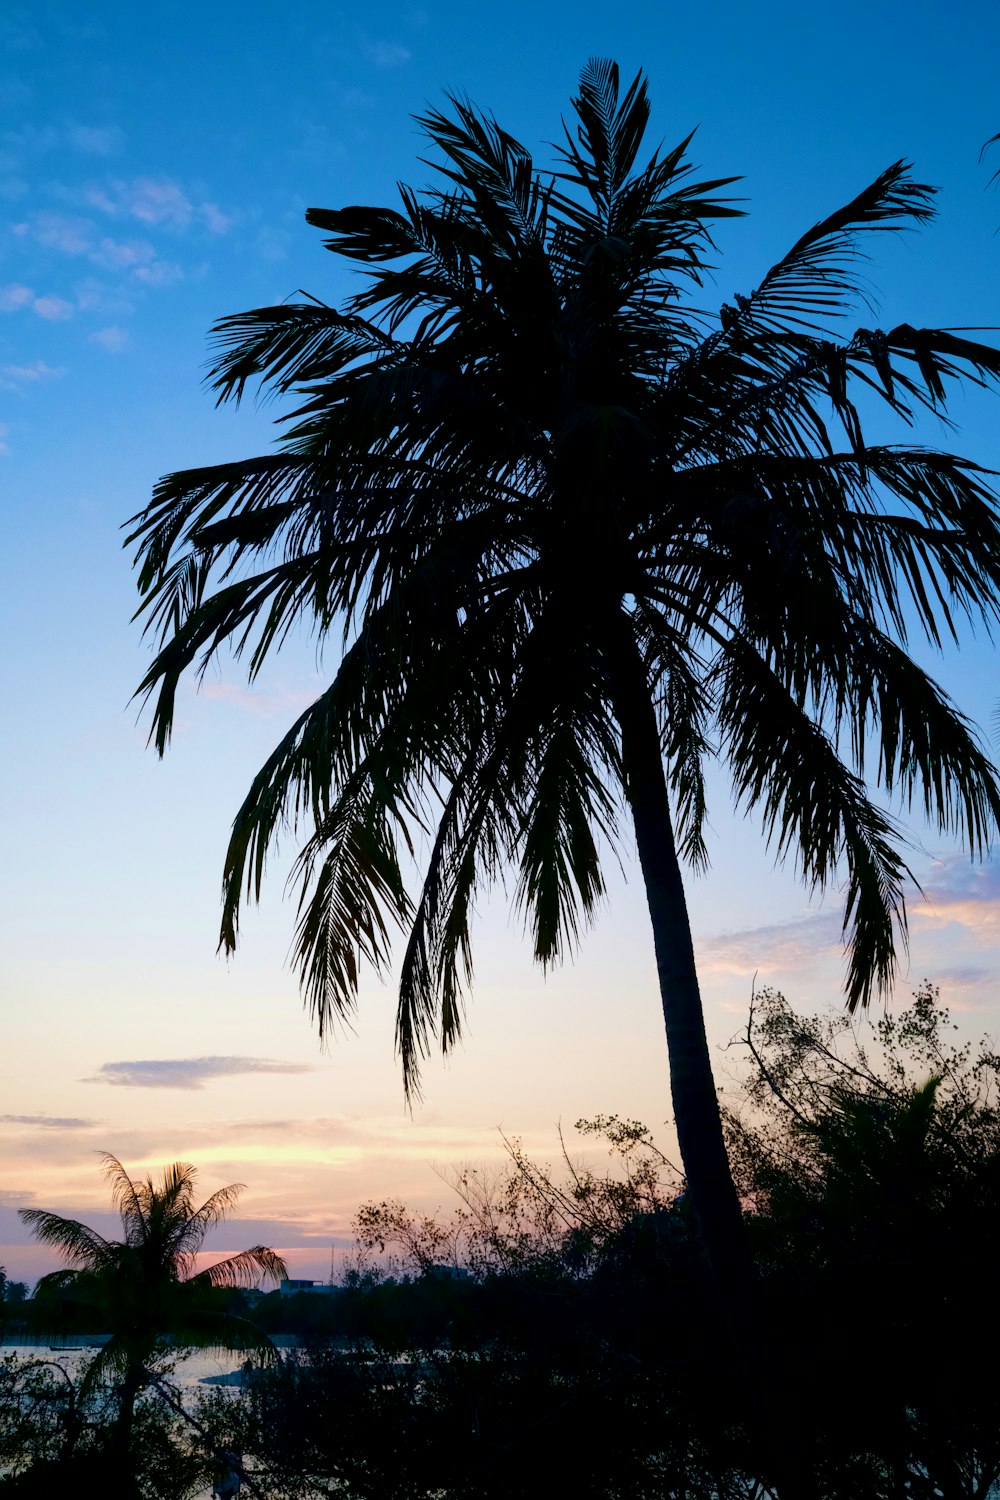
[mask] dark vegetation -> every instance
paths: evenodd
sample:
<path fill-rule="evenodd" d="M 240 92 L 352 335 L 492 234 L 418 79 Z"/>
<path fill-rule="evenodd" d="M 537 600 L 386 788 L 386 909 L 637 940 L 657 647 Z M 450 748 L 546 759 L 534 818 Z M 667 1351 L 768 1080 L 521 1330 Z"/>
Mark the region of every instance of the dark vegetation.
<path fill-rule="evenodd" d="M 296 1329 L 300 1347 L 256 1368 L 239 1390 L 215 1389 L 184 1409 L 166 1374 L 147 1384 L 137 1406 L 129 1456 L 139 1495 L 174 1500 L 196 1493 L 227 1453 L 247 1493 L 281 1500 L 526 1497 L 746 1500 L 802 1494 L 768 1469 L 770 1455 L 725 1353 L 730 1343 L 682 1182 L 644 1126 L 612 1118 L 579 1123 L 584 1136 L 604 1141 L 613 1159 L 605 1171 L 578 1165 L 569 1149 L 557 1171 L 534 1164 L 512 1140 L 504 1170 L 457 1174 L 458 1207 L 449 1218 L 422 1216 L 393 1201 L 367 1205 L 357 1217 L 358 1253 L 353 1271 L 336 1294 L 246 1300 L 245 1292 L 219 1292 L 262 1332 Z M 817 1500 L 984 1500 L 1000 1477 L 1000 1385 L 990 1359 L 993 1279 L 1000 1214 L 1000 1059 L 989 1044 L 958 1046 L 946 1012 L 926 986 L 909 1009 L 874 1026 L 796 1016 L 779 994 L 761 993 L 733 1056 L 749 1066 L 724 1107 L 727 1139 L 760 1281 L 769 1348 L 760 1355 L 763 1373 L 785 1365 L 795 1376 L 780 1387 L 782 1429 Z M 113 1429 L 115 1381 L 73 1387 L 53 1363 L 0 1369 L 0 1457 L 20 1471 L 9 1492 L 35 1494 L 100 1459 Z M 58 1463 L 76 1423 L 75 1457 Z"/>
<path fill-rule="evenodd" d="M 862 262 L 878 238 L 931 220 L 935 193 L 899 160 L 806 232 L 748 290 L 720 308 L 700 306 L 714 257 L 713 226 L 739 213 L 728 179 L 696 180 L 688 143 L 650 150 L 646 78 L 622 88 L 616 64 L 598 58 L 583 70 L 569 121 L 547 168 L 492 117 L 458 96 L 418 120 L 430 150 L 428 189 L 400 188 L 400 205 L 308 210 L 328 249 L 359 275 L 342 310 L 310 295 L 219 321 L 209 384 L 222 402 L 257 387 L 290 403 L 283 443 L 273 454 L 166 475 L 131 526 L 145 624 L 159 650 L 138 691 L 152 702 L 152 741 L 166 751 L 179 681 L 232 649 L 254 676 L 291 631 L 306 630 L 335 657 L 329 685 L 275 746 L 237 811 L 225 864 L 221 944 L 234 949 L 244 902 L 259 897 L 270 850 L 290 825 L 301 839 L 295 961 L 321 1029 L 355 1005 L 362 960 L 388 974 L 394 928 L 403 932 L 396 1032 L 408 1090 L 433 1043 L 455 1044 L 472 970 L 472 913 L 478 892 L 508 878 L 542 966 L 565 958 L 603 896 L 602 852 L 633 841 L 649 904 L 669 1058 L 672 1107 L 692 1207 L 734 1333 L 754 1314 L 755 1284 L 716 1100 L 684 890 L 684 867 L 705 868 L 706 769 L 715 761 L 729 773 L 736 801 L 815 889 L 843 885 L 850 1007 L 890 990 L 904 913 L 905 842 L 875 788 L 923 811 L 932 826 L 981 854 L 1000 826 L 1000 784 L 974 728 L 911 654 L 996 622 L 1000 600 L 1000 523 L 988 475 L 965 457 L 913 442 L 911 429 L 965 386 L 996 384 L 1000 351 L 955 329 L 872 326 Z M 750 1367 L 765 1333 L 758 1327 L 737 1349 L 748 1385 L 759 1385 Z M 900 446 L 868 440 L 869 421 L 906 439 Z"/>
<path fill-rule="evenodd" d="M 463 99 L 423 117 L 438 185 L 387 208 L 311 209 L 307 218 L 364 277 L 342 312 L 313 297 L 223 318 L 210 382 L 222 401 L 256 383 L 296 402 L 282 448 L 264 457 L 166 476 L 132 525 L 144 617 L 159 649 L 140 690 L 153 696 L 153 740 L 166 749 L 179 679 L 227 647 L 248 655 L 250 675 L 300 625 L 340 653 L 330 685 L 274 749 L 238 810 L 225 865 L 222 944 L 235 947 L 243 901 L 258 897 L 275 837 L 289 825 L 303 836 L 295 959 L 321 1029 L 355 1004 L 362 959 L 387 972 L 393 927 L 404 930 L 397 1037 L 409 1092 L 432 1043 L 455 1044 L 472 969 L 471 915 L 478 890 L 510 874 L 542 965 L 566 956 L 604 893 L 600 853 L 634 837 L 651 915 L 681 1164 L 672 1168 L 643 1125 L 612 1118 L 580 1123 L 614 1154 L 613 1170 L 537 1168 L 512 1141 L 504 1173 L 461 1175 L 456 1216 L 429 1220 L 389 1201 L 360 1211 L 357 1268 L 336 1296 L 251 1303 L 239 1285 L 280 1266 L 260 1245 L 222 1269 L 192 1275 L 201 1234 L 231 1198 L 194 1208 L 189 1167 L 139 1185 L 109 1158 L 125 1239 L 108 1245 L 84 1226 L 33 1210 L 24 1217 L 71 1262 L 26 1305 L 6 1295 L 4 1318 L 58 1330 L 106 1318 L 113 1338 L 77 1383 L 57 1359 L 0 1367 L 0 1491 L 181 1500 L 208 1485 L 286 1500 L 514 1500 L 565 1495 L 605 1500 L 985 1500 L 1000 1473 L 1000 1424 L 990 1299 L 1000 1203 L 1000 1058 L 954 1045 L 930 989 L 871 1033 L 794 1016 L 778 994 L 759 994 L 745 1034 L 746 1087 L 720 1109 L 709 1061 L 682 872 L 705 866 L 706 766 L 725 764 L 737 799 L 815 889 L 844 881 L 849 1009 L 892 987 L 908 870 L 885 793 L 981 854 L 1000 826 L 1000 781 L 973 727 L 908 653 L 1000 617 L 1000 516 L 987 472 L 946 450 L 868 443 L 862 415 L 942 416 L 956 386 L 997 382 L 1000 353 L 957 330 L 862 327 L 864 244 L 932 217 L 933 192 L 900 161 L 803 235 L 749 293 L 711 313 L 692 305 L 710 270 L 712 224 L 737 212 L 723 179 L 693 183 L 684 143 L 642 158 L 650 101 L 641 75 L 622 93 L 614 63 L 587 66 L 553 171 L 538 172 L 526 147 Z M 177 1352 L 208 1343 L 252 1353 L 243 1383 L 186 1405 L 170 1375 Z M 267 1335 L 286 1324 L 301 1335 L 296 1353 L 278 1359 Z"/>

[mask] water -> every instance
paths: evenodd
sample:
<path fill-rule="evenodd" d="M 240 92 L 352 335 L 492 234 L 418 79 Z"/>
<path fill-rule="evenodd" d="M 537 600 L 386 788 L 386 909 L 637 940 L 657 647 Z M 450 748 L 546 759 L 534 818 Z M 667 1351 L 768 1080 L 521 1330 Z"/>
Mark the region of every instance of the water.
<path fill-rule="evenodd" d="M 239 1376 L 245 1356 L 238 1352 L 196 1351 L 178 1358 L 169 1377 L 172 1384 L 179 1389 L 183 1400 L 186 1394 L 232 1384 L 226 1377 Z M 26 1361 L 51 1361 L 59 1364 L 74 1381 L 106 1341 L 108 1336 L 95 1335 L 78 1343 L 72 1339 L 13 1343 L 0 1338 L 0 1356 L 14 1355 Z M 278 1348 L 297 1347 L 299 1341 L 292 1336 L 278 1335 L 272 1340 Z M 210 1490 L 206 1489 L 191 1500 L 210 1500 Z"/>
<path fill-rule="evenodd" d="M 75 1378 L 106 1340 L 107 1336 L 96 1335 L 88 1339 L 82 1346 L 72 1339 L 39 1341 L 30 1343 L 0 1340 L 0 1357 L 12 1354 L 24 1360 L 54 1361 L 63 1366 L 70 1377 Z M 171 1381 L 183 1391 L 196 1389 L 207 1378 L 212 1385 L 224 1384 L 223 1376 L 239 1372 L 246 1356 L 236 1352 L 214 1351 L 195 1351 L 178 1359 L 170 1376 Z M 280 1348 L 296 1346 L 298 1341 L 279 1336 L 273 1341 Z"/>

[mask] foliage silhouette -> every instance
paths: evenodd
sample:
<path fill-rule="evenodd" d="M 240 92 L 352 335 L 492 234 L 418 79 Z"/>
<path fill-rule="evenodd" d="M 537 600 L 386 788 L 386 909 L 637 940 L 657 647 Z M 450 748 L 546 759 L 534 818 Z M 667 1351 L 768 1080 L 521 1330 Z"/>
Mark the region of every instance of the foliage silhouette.
<path fill-rule="evenodd" d="M 959 1045 L 936 988 L 925 982 L 906 1011 L 884 1015 L 867 1036 L 845 1017 L 798 1016 L 773 990 L 758 994 L 744 1038 L 754 1062 L 745 1090 L 752 1108 L 728 1112 L 727 1127 L 736 1183 L 752 1206 L 751 1229 L 770 1304 L 770 1326 L 781 1356 L 807 1372 L 787 1410 L 788 1425 L 812 1429 L 822 1469 L 851 1451 L 868 1457 L 841 1492 L 856 1495 L 951 1495 L 980 1500 L 1000 1484 L 1000 1389 L 991 1360 L 982 1358 L 983 1319 L 994 1277 L 995 1246 L 1000 1228 L 1000 1058 L 990 1040 Z M 868 1343 L 873 1379 L 866 1382 L 862 1401 L 854 1377 L 860 1339 Z"/>
<path fill-rule="evenodd" d="M 111 1242 L 81 1222 L 39 1209 L 19 1209 L 19 1216 L 41 1242 L 58 1250 L 70 1265 L 42 1278 L 35 1291 L 35 1323 L 55 1329 L 93 1318 L 92 1330 L 112 1335 L 88 1367 L 80 1395 L 84 1399 L 101 1384 L 113 1383 L 117 1408 L 110 1444 L 124 1460 L 130 1446 L 136 1399 L 158 1370 L 185 1348 L 249 1349 L 266 1359 L 273 1354 L 272 1344 L 252 1324 L 223 1308 L 218 1289 L 255 1286 L 264 1278 L 278 1279 L 287 1274 L 282 1257 L 260 1244 L 196 1271 L 196 1257 L 209 1230 L 224 1220 L 237 1203 L 242 1185 L 225 1186 L 197 1207 L 194 1198 L 196 1168 L 180 1161 L 165 1168 L 159 1185 L 150 1177 L 133 1181 L 116 1157 L 102 1152 L 105 1170 L 122 1223 L 123 1240 Z"/>
<path fill-rule="evenodd" d="M 306 218 L 365 279 L 341 312 L 312 297 L 223 318 L 210 379 L 219 401 L 239 400 L 251 382 L 295 403 L 280 452 L 166 476 L 131 524 L 144 622 L 160 649 L 138 691 L 153 698 L 152 741 L 165 752 L 180 678 L 228 645 L 248 659 L 250 678 L 299 625 L 343 646 L 333 681 L 266 759 L 236 817 L 225 865 L 222 945 L 235 947 L 243 898 L 259 897 L 268 854 L 283 826 L 305 827 L 294 957 L 320 1030 L 354 1006 L 362 960 L 386 972 L 394 924 L 405 932 L 396 1033 L 408 1092 L 434 1039 L 454 1045 L 472 969 L 471 909 L 476 893 L 509 872 L 543 966 L 570 952 L 605 891 L 600 862 L 627 809 L 648 899 L 668 1045 L 673 1109 L 692 1201 L 717 1278 L 737 1298 L 748 1270 L 705 1034 L 681 869 L 707 866 L 705 763 L 728 764 L 738 805 L 756 812 L 778 857 L 791 856 L 812 888 L 846 875 L 847 999 L 852 1009 L 890 988 L 905 922 L 903 838 L 863 775 L 980 853 L 1000 819 L 998 779 L 971 725 L 906 651 L 911 634 L 937 647 L 968 621 L 994 625 L 1000 593 L 1000 529 L 986 472 L 948 451 L 867 443 L 857 394 L 906 423 L 945 411 L 949 386 L 996 382 L 1000 353 L 954 330 L 844 326 L 864 295 L 862 246 L 874 235 L 928 222 L 934 194 L 899 161 L 797 241 L 750 292 L 712 317 L 688 305 L 708 266 L 711 222 L 740 212 L 718 194 L 734 178 L 692 182 L 687 144 L 640 158 L 651 105 L 642 74 L 622 92 L 616 64 L 596 59 L 584 68 L 554 172 L 541 173 L 522 143 L 460 96 L 421 117 L 439 184 L 420 193 L 402 185 L 400 208 L 310 209 Z M 407 871 L 425 834 L 430 853 L 415 897 Z"/>
<path fill-rule="evenodd" d="M 613 1149 L 611 1168 L 582 1166 L 567 1153 L 555 1169 L 531 1161 L 512 1140 L 505 1171 L 466 1170 L 455 1179 L 461 1205 L 451 1217 L 428 1218 L 394 1201 L 366 1205 L 356 1220 L 362 1251 L 374 1252 L 341 1296 L 353 1306 L 351 1340 L 316 1341 L 229 1402 L 209 1397 L 207 1424 L 235 1422 L 247 1460 L 269 1466 L 275 1496 L 314 1496 L 333 1477 L 352 1500 L 432 1493 L 446 1500 L 526 1500 L 540 1494 L 660 1500 L 686 1495 L 725 1500 L 787 1500 L 786 1476 L 769 1469 L 723 1358 L 724 1331 L 676 1172 L 634 1121 L 579 1122 Z M 1000 1060 L 992 1046 L 954 1046 L 947 1013 L 927 986 L 908 1009 L 870 1028 L 839 1017 L 796 1015 L 779 994 L 758 994 L 750 1027 L 751 1067 L 726 1109 L 732 1159 L 760 1272 L 766 1338 L 793 1375 L 779 1396 L 782 1431 L 809 1452 L 813 1500 L 985 1499 L 1000 1480 L 1000 1385 L 984 1350 L 1000 1220 Z"/>

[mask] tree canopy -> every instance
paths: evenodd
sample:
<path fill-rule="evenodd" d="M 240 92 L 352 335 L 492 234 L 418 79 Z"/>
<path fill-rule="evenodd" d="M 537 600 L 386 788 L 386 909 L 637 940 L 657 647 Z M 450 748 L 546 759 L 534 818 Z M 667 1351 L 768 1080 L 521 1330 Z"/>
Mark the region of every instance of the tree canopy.
<path fill-rule="evenodd" d="M 1000 352 L 956 329 L 867 327 L 863 263 L 877 236 L 929 222 L 934 191 L 899 160 L 798 239 L 748 293 L 712 312 L 698 305 L 714 251 L 711 226 L 742 212 L 725 192 L 734 178 L 696 179 L 688 159 L 690 140 L 643 155 L 651 104 L 643 74 L 623 89 L 614 62 L 594 59 L 585 68 L 550 169 L 492 117 L 458 95 L 420 117 L 435 178 L 423 192 L 401 185 L 399 206 L 308 210 L 331 251 L 361 273 L 361 287 L 339 310 L 311 296 L 222 318 L 209 381 L 219 401 L 239 400 L 252 383 L 292 403 L 279 452 L 166 476 L 131 524 L 144 622 L 160 648 L 139 690 L 153 699 L 152 740 L 166 750 L 180 677 L 231 647 L 254 678 L 271 652 L 301 626 L 340 654 L 331 681 L 267 757 L 236 815 L 224 869 L 221 944 L 235 947 L 243 900 L 259 896 L 269 852 L 289 824 L 301 840 L 295 962 L 320 1029 L 354 1006 L 363 962 L 387 974 L 394 926 L 404 931 L 396 1031 L 408 1092 L 435 1039 L 454 1045 L 472 972 L 472 906 L 482 888 L 507 881 L 544 967 L 570 953 L 605 892 L 601 858 L 633 834 L 650 910 L 681 1154 L 707 1247 L 723 1283 L 739 1284 L 739 1210 L 726 1163 L 681 869 L 706 867 L 707 766 L 727 766 L 738 807 L 756 814 L 777 857 L 791 857 L 814 890 L 843 881 L 849 1007 L 890 990 L 905 924 L 906 840 L 879 791 L 981 854 L 1000 823 L 1000 783 L 975 728 L 909 652 L 911 639 L 938 648 L 970 624 L 994 628 L 1000 606 L 1000 523 L 988 473 L 949 450 L 868 441 L 865 417 L 881 405 L 905 430 L 925 414 L 943 414 L 958 384 L 995 385 Z"/>

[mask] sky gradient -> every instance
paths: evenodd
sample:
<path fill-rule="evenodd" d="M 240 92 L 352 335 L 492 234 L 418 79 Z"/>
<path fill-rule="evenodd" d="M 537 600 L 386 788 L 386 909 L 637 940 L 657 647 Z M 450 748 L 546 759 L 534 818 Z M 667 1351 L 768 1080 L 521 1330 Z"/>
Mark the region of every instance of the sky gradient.
<path fill-rule="evenodd" d="M 605 54 L 651 75 L 654 143 L 698 130 L 692 156 L 708 176 L 743 174 L 749 217 L 720 227 L 718 270 L 702 299 L 709 309 L 750 288 L 800 233 L 902 156 L 941 190 L 938 221 L 917 235 L 878 238 L 870 273 L 883 324 L 1000 325 L 1000 201 L 979 148 L 1000 126 L 995 77 L 1000 21 L 995 5 L 845 4 L 833 12 L 793 5 L 512 4 L 477 21 L 465 4 L 385 5 L 376 12 L 218 0 L 196 19 L 189 5 L 40 4 L 0 14 L 0 469 L 3 660 L 3 1048 L 0 1057 L 0 1263 L 29 1277 L 52 1264 L 28 1244 L 13 1211 L 27 1202 L 110 1224 L 94 1151 L 111 1150 L 137 1172 L 180 1157 L 200 1166 L 205 1195 L 231 1179 L 247 1182 L 242 1218 L 217 1244 L 233 1249 L 258 1238 L 289 1254 L 299 1274 L 323 1276 L 360 1200 L 397 1193 L 427 1208 L 449 1200 L 436 1169 L 498 1155 L 497 1126 L 552 1156 L 558 1122 L 611 1111 L 660 1125 L 670 1112 L 649 925 L 631 858 L 611 878 L 607 908 L 574 964 L 543 980 L 501 895 L 481 904 L 467 1042 L 448 1063 L 427 1067 L 423 1103 L 408 1117 L 392 1045 L 393 988 L 365 979 L 356 1024 L 322 1053 L 285 962 L 294 911 L 281 894 L 293 847 L 284 848 L 234 961 L 216 957 L 219 885 L 229 824 L 254 770 L 336 664 L 295 640 L 250 689 L 234 663 L 183 690 L 175 741 L 162 764 L 145 746 L 146 724 L 130 698 L 149 658 L 131 617 L 137 598 L 120 528 L 164 471 L 264 452 L 273 440 L 273 407 L 216 410 L 200 385 L 213 320 L 308 290 L 336 304 L 353 283 L 303 219 L 305 207 L 392 202 L 396 181 L 427 182 L 413 115 L 451 89 L 468 93 L 544 158 L 586 57 Z M 712 872 L 689 892 L 712 1042 L 720 1047 L 742 1025 L 755 973 L 806 1009 L 840 1002 L 839 896 L 811 905 L 792 868 L 776 870 L 756 828 L 733 815 L 722 775 L 712 797 Z M 926 896 L 914 899 L 901 996 L 927 975 L 972 1032 L 997 1029 L 1000 867 L 976 867 L 916 823 L 911 861 Z M 1000 689 L 992 647 L 981 639 L 929 665 L 962 708 L 988 730 Z M 997 398 L 974 394 L 954 404 L 955 432 L 932 420 L 911 436 L 1000 468 Z M 738 1068 L 738 1054 L 718 1052 L 720 1078 Z"/>

